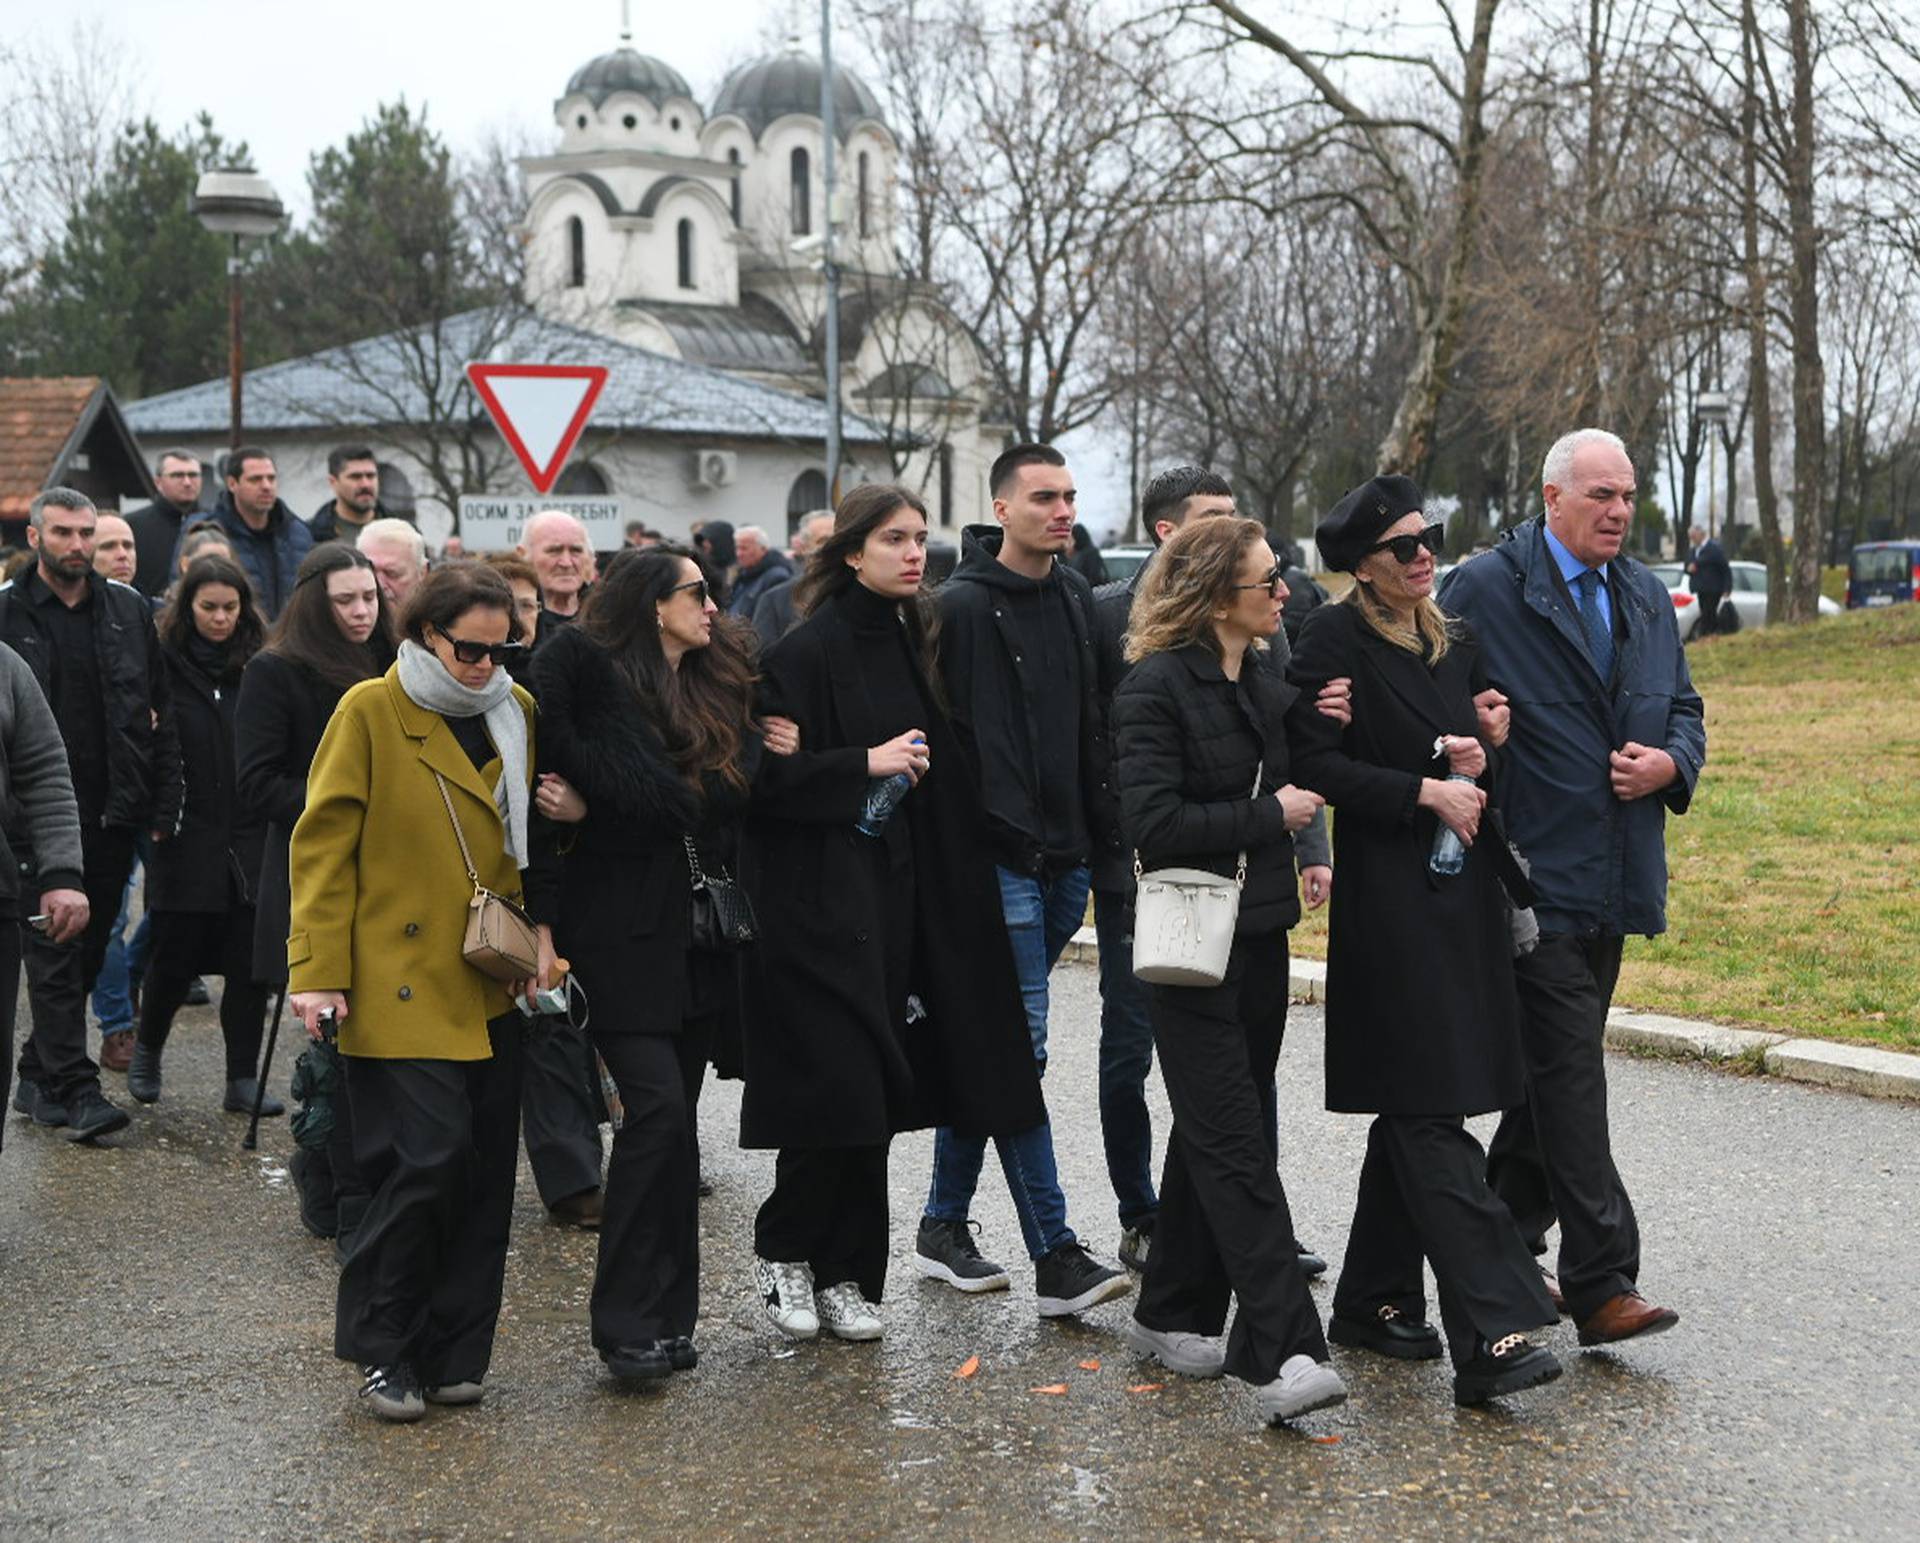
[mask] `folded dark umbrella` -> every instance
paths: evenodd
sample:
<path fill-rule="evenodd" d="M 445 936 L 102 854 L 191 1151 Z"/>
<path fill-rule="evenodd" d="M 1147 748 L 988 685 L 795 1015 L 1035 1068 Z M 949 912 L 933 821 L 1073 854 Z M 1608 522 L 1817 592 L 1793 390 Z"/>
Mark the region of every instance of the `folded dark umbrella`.
<path fill-rule="evenodd" d="M 343 1067 L 339 1053 L 331 1044 L 317 1041 L 309 1043 L 294 1064 L 290 1092 L 298 1105 L 291 1118 L 291 1130 L 298 1144 L 310 1150 L 320 1150 L 326 1147 L 335 1123 L 334 1101 L 342 1085 Z"/>

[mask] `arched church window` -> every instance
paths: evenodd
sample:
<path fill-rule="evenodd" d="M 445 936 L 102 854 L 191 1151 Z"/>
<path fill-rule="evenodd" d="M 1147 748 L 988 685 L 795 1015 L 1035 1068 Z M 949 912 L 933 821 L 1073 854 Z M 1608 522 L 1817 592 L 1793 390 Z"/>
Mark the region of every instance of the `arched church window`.
<path fill-rule="evenodd" d="M 390 514 L 403 517 L 413 515 L 417 506 L 417 496 L 410 479 L 401 467 L 391 462 L 377 461 L 376 465 L 378 477 L 378 497 L 381 507 Z"/>
<path fill-rule="evenodd" d="M 555 483 L 553 491 L 561 496 L 596 497 L 608 495 L 613 489 L 603 471 L 590 461 L 574 461 L 567 466 Z"/>
<path fill-rule="evenodd" d="M 732 218 L 737 228 L 742 222 L 742 161 L 740 152 L 736 147 L 728 150 L 728 161 L 732 169 L 730 177 L 730 201 Z"/>
<path fill-rule="evenodd" d="M 806 148 L 795 148 L 791 154 L 791 233 L 797 236 L 809 235 L 811 227 L 810 157 Z"/>
<path fill-rule="evenodd" d="M 696 289 L 694 274 L 694 229 L 691 219 L 681 219 L 678 223 L 676 232 L 677 244 L 678 286 L 683 289 Z"/>
<path fill-rule="evenodd" d="M 816 469 L 809 469 L 798 476 L 791 486 L 787 499 L 787 532 L 790 537 L 796 533 L 800 522 L 806 515 L 825 510 L 829 507 L 828 487 L 824 473 Z"/>
<path fill-rule="evenodd" d="M 862 150 L 857 158 L 857 231 L 860 238 L 867 238 L 870 234 L 869 202 L 870 196 L 869 171 L 869 154 Z"/>
<path fill-rule="evenodd" d="M 567 219 L 568 258 L 568 287 L 584 287 L 586 279 L 584 228 L 583 222 L 577 216 Z"/>

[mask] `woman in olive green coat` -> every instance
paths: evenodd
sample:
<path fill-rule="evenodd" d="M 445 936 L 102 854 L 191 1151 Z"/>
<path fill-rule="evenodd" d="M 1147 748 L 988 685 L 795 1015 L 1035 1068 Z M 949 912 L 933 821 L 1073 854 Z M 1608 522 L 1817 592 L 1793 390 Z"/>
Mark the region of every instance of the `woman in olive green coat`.
<path fill-rule="evenodd" d="M 335 1013 L 354 1113 L 353 1151 L 372 1196 L 341 1271 L 336 1310 L 336 1353 L 367 1368 L 363 1395 L 383 1419 L 418 1420 L 428 1401 L 455 1405 L 480 1399 L 501 1298 L 517 1154 L 520 1020 L 510 998 L 527 983 L 503 986 L 464 962 L 462 950 L 473 886 L 458 838 L 462 834 L 480 885 L 519 900 L 528 863 L 534 706 L 507 673 L 525 652 L 511 590 L 497 572 L 465 562 L 430 574 L 410 600 L 398 661 L 385 677 L 355 686 L 342 697 L 311 765 L 305 807 L 291 840 L 290 1002 L 298 1018 L 318 1038 L 324 1011 Z M 551 937 L 543 926 L 539 983 L 551 973 Z"/>

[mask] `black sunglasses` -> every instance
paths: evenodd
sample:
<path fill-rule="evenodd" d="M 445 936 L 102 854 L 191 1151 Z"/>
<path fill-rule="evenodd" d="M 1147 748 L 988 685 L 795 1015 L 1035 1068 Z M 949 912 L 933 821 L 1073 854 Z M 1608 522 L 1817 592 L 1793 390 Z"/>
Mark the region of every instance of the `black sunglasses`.
<path fill-rule="evenodd" d="M 1366 550 L 1368 555 L 1382 551 L 1390 552 L 1396 562 L 1403 566 L 1411 565 L 1422 546 L 1437 557 L 1444 551 L 1444 524 L 1429 524 L 1419 535 L 1406 534 L 1377 543 Z"/>
<path fill-rule="evenodd" d="M 1265 589 L 1271 598 L 1277 598 L 1284 584 L 1282 568 L 1275 566 L 1262 581 L 1251 584 L 1239 584 L 1231 587 L 1236 591 L 1255 589 Z"/>
<path fill-rule="evenodd" d="M 517 663 L 529 652 L 526 644 L 513 642 L 494 644 L 455 638 L 443 629 L 435 628 L 451 648 L 457 662 L 472 666 L 490 658 L 495 666 L 507 667 Z"/>
<path fill-rule="evenodd" d="M 699 604 L 703 606 L 707 603 L 709 596 L 709 586 L 707 581 L 703 578 L 670 587 L 668 594 L 670 595 L 685 591 L 691 592 Z"/>

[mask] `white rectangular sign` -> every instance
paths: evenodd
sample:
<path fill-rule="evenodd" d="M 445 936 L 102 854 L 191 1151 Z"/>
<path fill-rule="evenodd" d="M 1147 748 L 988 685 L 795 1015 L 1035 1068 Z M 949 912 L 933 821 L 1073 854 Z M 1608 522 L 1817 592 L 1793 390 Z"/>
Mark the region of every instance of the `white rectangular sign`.
<path fill-rule="evenodd" d="M 586 527 L 590 547 L 595 551 L 616 552 L 624 542 L 625 505 L 619 497 L 515 495 L 466 495 L 459 499 L 459 533 L 467 555 L 509 550 L 521 543 L 525 522 L 543 510 L 559 510 L 573 515 Z"/>

